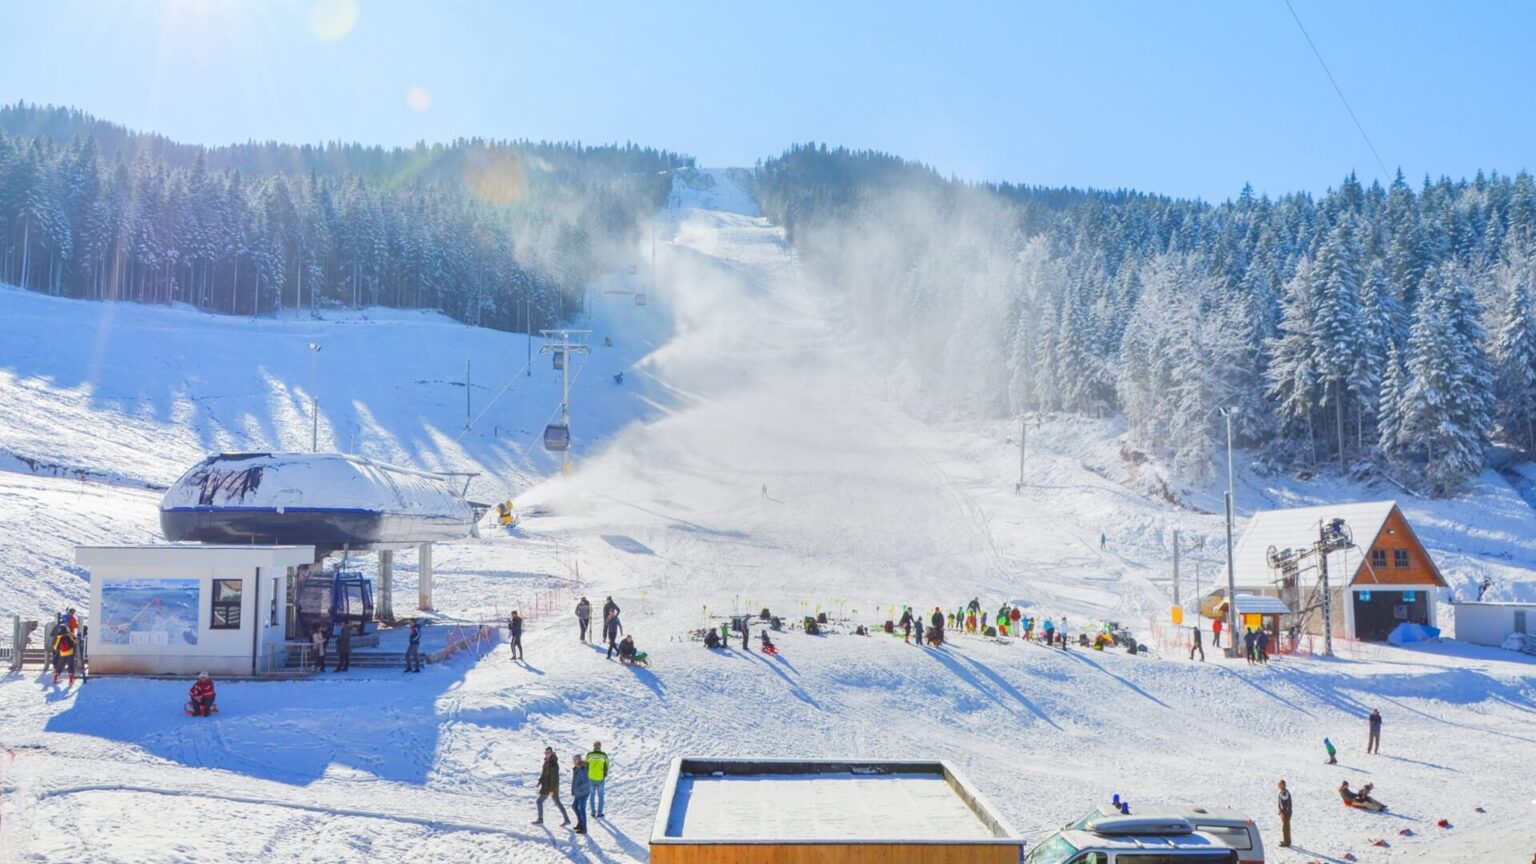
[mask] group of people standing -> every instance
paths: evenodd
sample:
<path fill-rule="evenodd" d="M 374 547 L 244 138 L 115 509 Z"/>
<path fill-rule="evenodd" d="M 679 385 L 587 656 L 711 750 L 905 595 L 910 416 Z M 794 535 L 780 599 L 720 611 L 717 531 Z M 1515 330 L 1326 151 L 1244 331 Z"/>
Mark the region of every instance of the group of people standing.
<path fill-rule="evenodd" d="M 585 755 L 575 754 L 572 759 L 571 798 L 576 817 L 575 833 L 586 834 L 588 829 L 587 818 L 589 801 L 592 817 L 604 819 L 606 802 L 606 783 L 609 773 L 609 757 L 602 749 L 601 742 L 594 742 L 592 750 Z M 538 782 L 537 815 L 533 825 L 543 825 L 544 802 L 551 797 L 562 816 L 562 826 L 570 826 L 571 820 L 559 793 L 560 777 L 559 760 L 552 747 L 546 747 Z"/>
<path fill-rule="evenodd" d="M 77 665 L 83 666 L 84 646 L 87 628 L 82 628 L 75 609 L 71 607 L 65 612 L 58 615 L 46 641 L 47 651 L 54 669 L 53 684 L 58 685 L 61 675 L 67 672 L 69 687 L 74 683 Z"/>
<path fill-rule="evenodd" d="M 612 659 L 617 654 L 621 663 L 630 664 L 644 664 L 647 658 L 645 653 L 638 650 L 631 635 L 624 632 L 620 617 L 621 609 L 611 596 L 606 597 L 601 610 L 601 635 L 607 644 L 607 659 Z M 592 605 L 586 596 L 582 596 L 575 608 L 579 631 L 579 641 L 590 644 L 593 627 L 593 614 Z"/>
<path fill-rule="evenodd" d="M 352 628 L 350 624 L 343 624 L 335 640 L 337 659 L 334 672 L 349 672 L 352 649 Z M 317 625 L 311 635 L 312 650 L 315 657 L 318 671 L 322 673 L 326 671 L 330 639 L 329 628 L 323 625 Z"/>

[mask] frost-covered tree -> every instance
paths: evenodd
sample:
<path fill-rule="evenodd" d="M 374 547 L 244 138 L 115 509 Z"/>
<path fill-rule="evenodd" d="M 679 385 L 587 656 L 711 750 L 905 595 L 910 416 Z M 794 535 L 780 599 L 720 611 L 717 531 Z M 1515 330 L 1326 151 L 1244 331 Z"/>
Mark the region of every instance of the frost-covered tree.
<path fill-rule="evenodd" d="M 1513 233 L 1505 259 L 1495 270 L 1495 281 L 1507 295 L 1493 349 L 1499 424 L 1506 439 L 1515 442 L 1529 454 L 1536 453 L 1536 323 L 1533 319 L 1531 281 L 1536 275 L 1536 257 L 1533 253 L 1530 236 L 1522 231 L 1525 240 L 1517 240 Z"/>

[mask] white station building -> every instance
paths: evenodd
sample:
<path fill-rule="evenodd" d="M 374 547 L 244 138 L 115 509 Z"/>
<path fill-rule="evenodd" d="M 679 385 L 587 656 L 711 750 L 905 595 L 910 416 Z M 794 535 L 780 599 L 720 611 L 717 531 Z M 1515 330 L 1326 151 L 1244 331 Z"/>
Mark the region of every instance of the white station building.
<path fill-rule="evenodd" d="M 76 563 L 90 571 L 90 608 L 93 612 L 87 647 L 93 674 L 144 674 L 189 675 L 204 671 L 214 675 L 237 676 L 264 674 L 282 669 L 286 663 L 284 641 L 293 624 L 295 585 L 316 559 L 314 546 L 232 546 L 192 545 L 76 547 Z"/>

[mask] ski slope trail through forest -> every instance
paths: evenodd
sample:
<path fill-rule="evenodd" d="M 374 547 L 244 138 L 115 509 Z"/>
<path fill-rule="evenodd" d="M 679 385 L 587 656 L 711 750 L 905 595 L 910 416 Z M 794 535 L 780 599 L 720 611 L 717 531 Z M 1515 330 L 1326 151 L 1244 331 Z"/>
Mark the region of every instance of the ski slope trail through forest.
<path fill-rule="evenodd" d="M 1073 634 L 1108 618 L 1142 629 L 1169 604 L 1165 537 L 1172 528 L 1215 537 L 1218 517 L 1135 493 L 1091 465 L 1119 447 L 1100 425 L 1054 418 L 1031 427 L 1024 488 L 1018 491 L 1016 428 L 911 410 L 829 296 L 803 278 L 790 247 L 728 172 L 680 180 L 657 222 L 657 278 L 645 307 L 602 294 L 592 341 L 611 339 L 626 378 L 609 384 L 604 365 L 583 377 L 573 406 L 574 472 L 561 477 L 543 455 L 466 434 L 459 446 L 482 467 L 487 498 L 515 494 L 523 523 L 438 548 L 432 629 L 524 611 L 526 661 L 513 661 L 505 647 L 428 666 L 420 676 L 373 669 L 292 681 L 219 681 L 220 713 L 206 722 L 180 713 L 189 681 L 111 677 L 58 689 L 34 669 L 0 679 L 0 861 L 264 862 L 268 861 L 643 862 L 667 765 L 677 756 L 940 758 L 952 761 L 1032 844 L 1117 792 L 1141 806 L 1167 802 L 1237 807 L 1258 821 L 1272 861 L 1529 860 L 1506 825 L 1528 825 L 1536 784 L 1521 767 L 1536 763 L 1536 677 L 1515 654 L 1448 643 L 1323 660 L 1189 662 L 1173 643 L 1150 658 L 960 635 L 940 650 L 849 630 L 900 616 L 900 608 L 1019 602 L 1036 615 L 1066 616 Z M 41 596 L 25 583 L 68 572 L 68 543 L 153 540 L 155 492 L 20 474 L 0 485 L 0 516 L 15 548 L 0 554 L 2 600 Z M 552 746 L 564 765 L 599 740 L 613 759 L 605 816 L 574 836 L 547 805 L 544 825 L 532 825 L 541 751 Z M 80 389 L 72 411 L 103 443 L 60 441 L 57 461 L 127 477 L 163 477 L 199 447 L 194 439 L 155 463 L 130 452 L 160 421 L 143 418 L 124 442 L 114 440 L 114 405 Z M 694 631 L 765 607 L 791 624 L 821 611 L 833 618 L 832 634 L 774 633 L 781 653 L 703 649 Z M 1434 539 L 1463 559 L 1524 568 L 1529 510 L 1507 514 L 1498 545 L 1457 532 L 1472 502 L 1434 522 Z M 611 595 L 650 667 L 625 667 L 578 639 L 571 608 L 583 594 L 598 608 Z M 382 413 L 390 400 L 368 397 L 380 434 L 433 440 L 463 421 L 460 401 Z M 551 408 L 548 366 L 497 405 L 523 442 L 535 437 Z M 427 358 L 473 336 L 489 358 L 529 346 L 461 328 L 391 324 L 409 329 Z M 1296 797 L 1298 850 L 1279 850 L 1272 790 L 1284 776 Z M 1390 815 L 1343 809 L 1334 791 L 1341 779 L 1373 782 Z M 273 387 L 286 393 L 311 375 L 302 344 L 279 323 L 256 322 L 299 347 Z M 274 416 L 275 438 L 308 440 L 307 416 L 298 410 Z M 395 575 L 397 609 L 415 593 L 415 556 L 400 555 Z M 1370 708 L 1387 716 L 1380 757 L 1361 753 Z M 1339 743 L 1341 765 L 1324 765 L 1322 737 Z M 219 380 L 240 383 L 252 373 L 232 365 Z M 1507 487 L 1487 500 L 1522 508 Z M 326 323 L 305 323 L 337 347 Z M 379 332 L 356 324 L 360 344 Z"/>

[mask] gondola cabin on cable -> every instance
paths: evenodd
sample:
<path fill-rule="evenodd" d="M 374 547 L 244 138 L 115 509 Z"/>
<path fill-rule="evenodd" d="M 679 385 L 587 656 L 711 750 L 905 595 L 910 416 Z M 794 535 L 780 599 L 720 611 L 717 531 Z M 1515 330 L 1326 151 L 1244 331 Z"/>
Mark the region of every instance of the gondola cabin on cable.
<path fill-rule="evenodd" d="M 562 452 L 568 450 L 570 445 L 570 435 L 569 426 L 563 423 L 548 424 L 544 431 L 544 446 L 546 450 L 553 452 Z"/>

